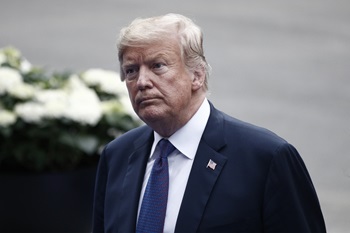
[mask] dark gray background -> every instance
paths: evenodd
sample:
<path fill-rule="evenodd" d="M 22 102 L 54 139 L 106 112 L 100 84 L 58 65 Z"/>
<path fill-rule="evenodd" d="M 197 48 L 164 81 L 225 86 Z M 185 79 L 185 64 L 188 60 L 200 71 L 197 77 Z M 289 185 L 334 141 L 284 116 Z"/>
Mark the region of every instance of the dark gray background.
<path fill-rule="evenodd" d="M 298 149 L 308 168 L 317 189 L 329 232 L 347 232 L 350 228 L 350 157 L 348 148 L 350 143 L 350 70 L 350 0 L 238 0 L 227 0 L 217 1 L 209 0 L 183 1 L 127 0 L 123 1 L 111 0 L 92 1 L 82 0 L 61 1 L 43 0 L 0 0 L 0 47 L 12 45 L 20 49 L 31 63 L 53 70 L 82 71 L 89 68 L 100 68 L 118 70 L 115 42 L 119 29 L 136 17 L 152 16 L 172 12 L 184 14 L 195 20 L 203 29 L 206 56 L 213 69 L 210 81 L 210 99 L 217 107 L 233 116 L 270 129 L 286 139 Z"/>

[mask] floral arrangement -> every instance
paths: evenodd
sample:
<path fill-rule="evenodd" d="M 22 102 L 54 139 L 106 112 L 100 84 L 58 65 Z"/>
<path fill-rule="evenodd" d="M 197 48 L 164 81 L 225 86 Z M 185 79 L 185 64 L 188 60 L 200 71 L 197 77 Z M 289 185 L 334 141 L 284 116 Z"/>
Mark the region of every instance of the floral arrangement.
<path fill-rule="evenodd" d="M 7 47 L 0 50 L 0 171 L 46 171 L 69 170 L 96 162 L 99 154 L 106 143 L 121 134 L 139 125 L 140 123 L 131 107 L 125 85 L 121 81 L 118 73 L 111 71 L 99 69 L 90 69 L 80 73 L 60 72 L 54 72 L 50 74 L 41 68 L 32 66 L 21 54 L 16 48 Z"/>

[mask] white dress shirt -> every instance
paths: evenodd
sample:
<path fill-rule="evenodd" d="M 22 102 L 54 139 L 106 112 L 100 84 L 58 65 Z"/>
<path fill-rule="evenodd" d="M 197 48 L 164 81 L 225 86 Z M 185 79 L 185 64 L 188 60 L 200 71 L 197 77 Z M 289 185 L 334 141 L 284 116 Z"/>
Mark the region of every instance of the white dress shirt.
<path fill-rule="evenodd" d="M 168 139 L 177 149 L 168 156 L 169 172 L 169 185 L 168 200 L 165 220 L 164 231 L 166 233 L 174 232 L 179 211 L 189 176 L 198 146 L 208 120 L 210 113 L 210 106 L 207 99 L 205 99 L 200 107 L 193 117 L 181 128 L 177 131 Z M 139 212 L 142 202 L 142 200 L 145 190 L 154 162 L 156 158 L 153 156 L 156 145 L 163 138 L 154 131 L 154 140 L 150 155 L 147 165 L 140 197 L 139 208 Z"/>

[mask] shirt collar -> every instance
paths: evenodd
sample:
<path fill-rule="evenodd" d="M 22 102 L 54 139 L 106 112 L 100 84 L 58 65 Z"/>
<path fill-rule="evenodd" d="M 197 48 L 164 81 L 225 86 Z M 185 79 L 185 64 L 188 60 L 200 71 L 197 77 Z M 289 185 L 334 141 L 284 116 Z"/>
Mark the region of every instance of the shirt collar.
<path fill-rule="evenodd" d="M 200 141 L 210 115 L 210 106 L 208 101 L 206 97 L 200 107 L 190 120 L 181 128 L 177 131 L 170 137 L 168 139 L 176 148 L 179 151 L 189 159 L 194 159 Z M 154 142 L 152 147 L 151 154 L 152 155 L 154 151 L 157 144 L 162 138 L 158 133 L 154 132 Z"/>

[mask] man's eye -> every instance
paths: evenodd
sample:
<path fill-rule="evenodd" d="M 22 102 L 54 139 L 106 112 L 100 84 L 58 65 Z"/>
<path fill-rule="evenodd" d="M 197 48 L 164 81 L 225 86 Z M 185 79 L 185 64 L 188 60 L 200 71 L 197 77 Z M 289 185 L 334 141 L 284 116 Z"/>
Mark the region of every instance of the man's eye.
<path fill-rule="evenodd" d="M 128 68 L 125 70 L 125 74 L 131 74 L 136 72 L 136 69 L 134 68 Z"/>
<path fill-rule="evenodd" d="M 159 69 L 165 66 L 165 64 L 163 63 L 156 63 L 152 66 L 154 67 L 152 68 Z"/>
<path fill-rule="evenodd" d="M 136 67 L 127 67 L 129 68 L 125 68 L 124 71 L 125 76 L 127 79 L 131 79 L 136 76 L 137 72 L 138 72 L 138 68 Z"/>

